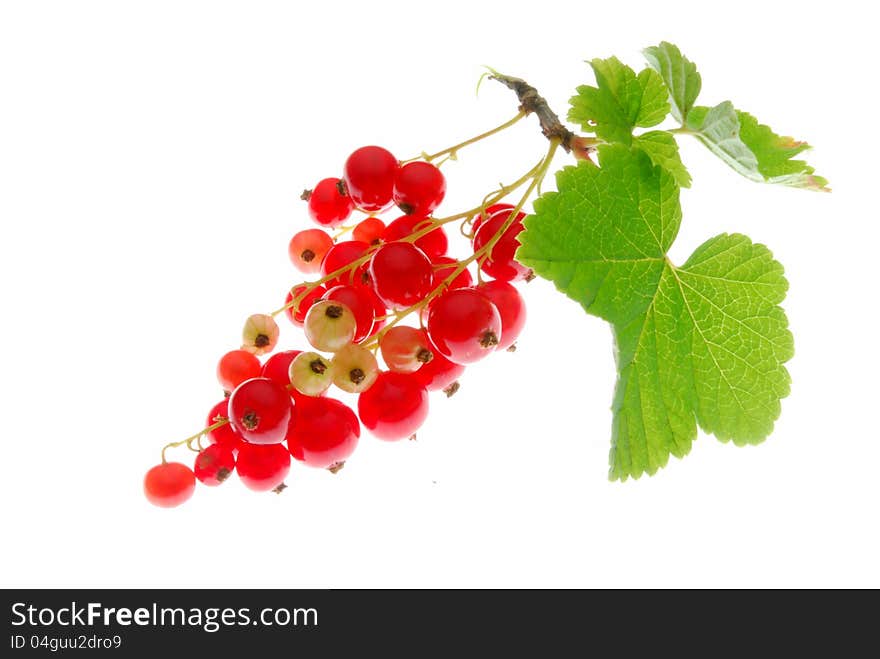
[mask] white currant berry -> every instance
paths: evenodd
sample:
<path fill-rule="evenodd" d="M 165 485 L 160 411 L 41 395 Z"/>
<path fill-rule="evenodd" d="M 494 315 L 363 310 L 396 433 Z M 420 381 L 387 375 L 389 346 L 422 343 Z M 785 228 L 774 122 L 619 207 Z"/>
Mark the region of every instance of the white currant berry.
<path fill-rule="evenodd" d="M 333 382 L 333 367 L 330 361 L 316 352 L 302 352 L 291 361 L 288 372 L 291 383 L 296 390 L 307 396 L 318 396 L 325 392 Z"/>
<path fill-rule="evenodd" d="M 271 316 L 263 314 L 253 314 L 247 320 L 242 331 L 242 349 L 257 355 L 262 355 L 271 352 L 277 344 L 280 332 L 277 324 Z"/>
<path fill-rule="evenodd" d="M 333 300 L 323 300 L 314 304 L 307 313 L 304 324 L 304 332 L 307 340 L 317 350 L 327 352 L 336 352 L 351 342 L 357 330 L 357 320 L 350 308 L 344 304 Z"/>
<path fill-rule="evenodd" d="M 349 393 L 359 393 L 368 389 L 375 381 L 379 373 L 378 363 L 373 353 L 369 349 L 357 344 L 351 343 L 335 353 L 331 363 L 333 367 L 333 381 L 336 386 Z"/>

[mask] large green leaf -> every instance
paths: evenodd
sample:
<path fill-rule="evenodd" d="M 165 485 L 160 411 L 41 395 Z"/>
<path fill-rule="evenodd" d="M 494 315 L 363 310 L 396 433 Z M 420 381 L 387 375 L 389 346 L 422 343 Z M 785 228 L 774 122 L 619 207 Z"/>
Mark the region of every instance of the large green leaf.
<path fill-rule="evenodd" d="M 788 394 L 789 376 L 784 364 L 793 354 L 793 341 L 780 305 L 788 286 L 781 266 L 766 248 L 738 234 L 716 236 L 700 246 L 683 266 L 674 266 L 666 255 L 677 235 L 681 219 L 678 184 L 666 168 L 656 167 L 642 149 L 608 144 L 599 149 L 600 168 L 588 163 L 562 169 L 557 175 L 558 192 L 548 192 L 535 202 L 535 214 L 527 219 L 517 258 L 592 313 L 612 323 L 616 344 L 618 380 L 614 397 L 610 477 L 618 480 L 653 473 L 667 463 L 670 454 L 680 457 L 688 453 L 699 426 L 722 440 L 742 444 L 761 442 L 770 432 L 780 412 L 780 400 Z"/>

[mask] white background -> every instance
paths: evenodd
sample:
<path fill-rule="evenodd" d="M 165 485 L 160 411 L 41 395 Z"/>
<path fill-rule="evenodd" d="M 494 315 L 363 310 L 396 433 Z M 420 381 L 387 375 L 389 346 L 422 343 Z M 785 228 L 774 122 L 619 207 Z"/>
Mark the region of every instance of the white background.
<path fill-rule="evenodd" d="M 0 257 L 2 289 L 0 583 L 14 586 L 880 586 L 877 286 L 878 239 L 874 20 L 863 14 L 863 3 L 739 3 L 728 9 L 697 3 L 518 3 L 152 2 L 5 2 L 0 10 Z M 774 434 L 761 447 L 737 448 L 701 435 L 690 455 L 652 477 L 622 484 L 606 481 L 614 369 L 609 328 L 539 280 L 525 287 L 531 318 L 515 355 L 502 354 L 469 370 L 455 398 L 432 397 L 432 413 L 417 442 L 386 444 L 365 435 L 355 456 L 337 477 L 295 465 L 285 494 L 255 495 L 235 481 L 213 490 L 200 487 L 190 504 L 171 511 L 152 508 L 142 496 L 142 477 L 165 443 L 196 431 L 220 393 L 213 374 L 217 358 L 235 345 L 245 316 L 277 307 L 298 276 L 286 259 L 287 240 L 308 222 L 300 190 L 339 170 L 346 155 L 360 145 L 379 142 L 403 158 L 450 145 L 513 116 L 514 96 L 490 81 L 473 94 L 483 64 L 532 81 L 562 114 L 575 85 L 592 81 L 583 59 L 614 55 L 641 67 L 640 49 L 664 39 L 676 42 L 701 68 L 704 104 L 730 99 L 781 132 L 811 141 L 810 159 L 833 184 L 831 196 L 759 185 L 741 179 L 696 143 L 681 143 L 695 186 L 682 194 L 685 220 L 672 256 L 679 263 L 704 239 L 723 231 L 741 231 L 773 248 L 792 282 L 785 305 L 796 340 L 792 390 Z M 443 212 L 470 207 L 498 182 L 512 180 L 536 161 L 546 147 L 533 119 L 468 151 L 444 169 L 451 187 Z M 301 335 L 284 323 L 282 346 L 303 346 Z"/>

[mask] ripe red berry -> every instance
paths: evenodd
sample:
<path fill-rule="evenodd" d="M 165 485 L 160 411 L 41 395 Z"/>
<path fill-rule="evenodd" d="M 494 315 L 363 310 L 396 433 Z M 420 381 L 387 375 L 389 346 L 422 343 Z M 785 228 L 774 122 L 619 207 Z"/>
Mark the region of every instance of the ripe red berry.
<path fill-rule="evenodd" d="M 525 303 L 517 288 L 507 282 L 499 280 L 492 280 L 479 285 L 476 290 L 486 296 L 496 307 L 500 315 L 502 328 L 497 349 L 502 350 L 509 348 L 516 340 L 520 334 L 526 322 L 526 310 Z"/>
<path fill-rule="evenodd" d="M 224 391 L 230 392 L 246 380 L 260 376 L 261 366 L 258 358 L 250 352 L 245 350 L 233 350 L 222 356 L 217 367 L 217 378 Z"/>
<path fill-rule="evenodd" d="M 427 256 L 412 243 L 392 242 L 379 247 L 373 255 L 370 261 L 369 269 L 375 292 L 388 307 L 394 309 L 404 309 L 420 301 L 432 290 L 433 276 L 433 268 Z"/>
<path fill-rule="evenodd" d="M 432 259 L 434 270 L 433 284 L 432 288 L 436 289 L 439 285 L 452 275 L 459 263 L 455 258 L 444 256 L 440 256 Z M 459 288 L 467 288 L 472 286 L 473 280 L 469 270 L 465 267 L 447 286 L 448 290 Z"/>
<path fill-rule="evenodd" d="M 394 201 L 405 214 L 425 216 L 429 214 L 439 206 L 445 196 L 446 188 L 445 178 L 438 168 L 432 164 L 422 161 L 415 161 L 402 166 L 397 170 L 394 180 L 393 197 Z"/>
<path fill-rule="evenodd" d="M 514 255 L 520 244 L 517 236 L 524 229 L 522 221 L 525 217 L 525 213 L 519 213 L 514 221 L 504 232 L 491 250 L 481 267 L 486 274 L 496 279 L 511 281 L 523 279 L 529 273 L 529 269 L 514 260 Z M 473 247 L 475 253 L 484 247 L 499 232 L 510 216 L 511 210 L 502 210 L 493 215 L 481 225 L 474 237 Z"/>
<path fill-rule="evenodd" d="M 312 467 L 321 468 L 331 467 L 347 459 L 356 448 L 360 434 L 360 425 L 356 416 L 351 409 L 340 401 L 330 398 L 309 398 L 297 404 L 287 439 L 290 452 L 294 458 Z"/>
<path fill-rule="evenodd" d="M 259 377 L 244 382 L 233 391 L 229 399 L 228 407 L 230 422 L 245 441 L 256 444 L 271 444 L 283 441 L 286 434 L 292 407 L 290 396 L 285 388 L 270 379 Z"/>
<path fill-rule="evenodd" d="M 321 267 L 321 273 L 323 277 L 346 267 L 363 256 L 370 248 L 369 243 L 358 241 L 343 241 L 335 245 L 330 249 L 325 257 Z M 363 276 L 366 271 L 366 263 L 363 266 L 340 274 L 325 284 L 328 288 L 344 284 L 350 285 L 366 283 Z"/>
<path fill-rule="evenodd" d="M 381 211 L 391 203 L 395 176 L 398 166 L 398 160 L 386 149 L 376 146 L 366 146 L 355 150 L 345 162 L 343 178 L 346 190 L 358 208 L 367 212 Z"/>
<path fill-rule="evenodd" d="M 226 423 L 206 433 L 209 443 L 222 446 L 230 450 L 237 451 L 243 441 L 231 423 Z M 228 398 L 225 398 L 216 404 L 210 411 L 206 421 L 207 428 L 224 419 L 228 420 Z"/>
<path fill-rule="evenodd" d="M 385 223 L 380 219 L 376 217 L 368 217 L 356 225 L 352 232 L 352 238 L 356 241 L 364 242 L 370 245 L 378 245 L 386 228 Z"/>
<path fill-rule="evenodd" d="M 495 350 L 500 338 L 502 326 L 499 312 L 490 300 L 475 289 L 466 288 L 448 291 L 440 296 L 431 304 L 428 314 L 427 327 L 430 338 L 434 346 L 451 361 L 461 364 L 467 364 L 480 360 Z"/>
<path fill-rule="evenodd" d="M 214 444 L 199 452 L 195 459 L 194 468 L 195 477 L 204 484 L 210 486 L 217 486 L 227 479 L 234 469 L 235 465 L 235 456 L 231 450 L 218 444 Z"/>
<path fill-rule="evenodd" d="M 426 229 L 432 221 L 424 215 L 405 215 L 391 222 L 382 234 L 382 241 L 387 242 L 400 241 L 418 231 Z M 414 241 L 414 243 L 421 250 L 432 260 L 447 253 L 448 245 L 448 237 L 441 226 Z"/>
<path fill-rule="evenodd" d="M 513 205 L 506 203 L 498 203 L 489 206 L 480 214 L 475 218 L 472 224 L 472 231 L 474 235 L 483 223 L 494 215 L 494 214 L 504 210 L 511 211 L 515 208 Z"/>
<path fill-rule="evenodd" d="M 260 445 L 254 444 L 245 444 L 237 455 L 236 470 L 242 482 L 250 489 L 256 491 L 267 491 L 275 489 L 282 485 L 290 470 L 290 454 L 283 444 Z"/>
<path fill-rule="evenodd" d="M 308 208 L 310 215 L 315 222 L 326 227 L 335 227 L 343 223 L 350 215 L 354 206 L 352 198 L 342 192 L 339 178 L 325 178 L 318 183 L 313 190 L 305 192 L 303 197 L 308 199 Z"/>
<path fill-rule="evenodd" d="M 358 343 L 371 334 L 374 322 L 376 306 L 374 302 L 375 295 L 370 288 L 362 286 L 341 285 L 330 289 L 323 295 L 322 299 L 335 301 L 343 304 L 351 310 L 356 320 L 357 328 L 352 342 Z"/>
<path fill-rule="evenodd" d="M 382 357 L 389 370 L 404 373 L 410 373 L 416 371 L 422 366 L 433 359 L 434 353 L 426 332 L 422 329 L 398 325 L 388 329 L 381 338 L 379 344 Z"/>
<path fill-rule="evenodd" d="M 295 307 L 286 307 L 285 313 L 292 324 L 300 327 L 304 324 L 305 318 L 311 306 L 320 299 L 326 291 L 325 286 L 319 285 L 308 291 Z M 285 304 L 288 305 L 308 287 L 304 284 L 295 287 L 289 291 L 285 299 Z"/>
<path fill-rule="evenodd" d="M 427 389 L 411 374 L 388 372 L 382 372 L 371 388 L 359 395 L 358 404 L 358 414 L 362 423 L 377 438 L 390 441 L 403 439 L 412 436 L 419 428 L 427 417 L 429 407 Z"/>
<path fill-rule="evenodd" d="M 433 358 L 413 373 L 413 377 L 430 391 L 445 390 L 457 381 L 465 371 L 465 366 L 449 361 L 434 347 L 433 351 Z"/>
<path fill-rule="evenodd" d="M 289 257 L 294 266 L 302 273 L 311 274 L 319 272 L 325 255 L 333 247 L 333 240 L 326 232 L 320 229 L 308 229 L 296 233 L 289 242 L 288 251 Z"/>
<path fill-rule="evenodd" d="M 153 505 L 166 508 L 175 507 L 190 499 L 195 489 L 195 477 L 192 470 L 184 464 L 173 462 L 156 465 L 146 473 L 144 481 L 144 494 Z"/>

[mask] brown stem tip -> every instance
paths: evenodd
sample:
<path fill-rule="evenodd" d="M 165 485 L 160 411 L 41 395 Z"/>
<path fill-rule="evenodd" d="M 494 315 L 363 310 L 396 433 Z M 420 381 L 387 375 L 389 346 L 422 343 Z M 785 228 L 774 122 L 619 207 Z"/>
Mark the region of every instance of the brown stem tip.
<path fill-rule="evenodd" d="M 277 494 L 281 494 L 288 486 L 284 483 L 283 482 L 280 484 L 271 491 L 275 492 Z"/>
<path fill-rule="evenodd" d="M 325 313 L 327 317 L 334 319 L 340 318 L 343 314 L 343 307 L 336 305 L 329 305 L 326 309 Z"/>
<path fill-rule="evenodd" d="M 267 335 L 263 334 L 258 334 L 254 340 L 254 345 L 258 348 L 262 348 L 270 344 L 270 339 Z"/>
<path fill-rule="evenodd" d="M 458 392 L 461 386 L 458 381 L 455 381 L 442 390 L 446 394 L 447 398 L 453 396 L 457 392 Z"/>
<path fill-rule="evenodd" d="M 494 331 L 488 329 L 481 337 L 479 343 L 482 348 L 487 349 L 492 348 L 498 345 L 499 341 L 498 337 Z"/>
<path fill-rule="evenodd" d="M 309 201 L 311 197 L 312 193 L 312 189 L 305 189 L 300 196 L 300 198 L 304 201 Z"/>
<path fill-rule="evenodd" d="M 339 472 L 345 465 L 345 461 L 339 461 L 330 465 L 327 469 L 330 473 L 335 474 Z"/>
<path fill-rule="evenodd" d="M 423 364 L 429 363 L 433 358 L 433 352 L 426 348 L 421 348 L 416 355 L 416 360 Z"/>
<path fill-rule="evenodd" d="M 489 78 L 503 84 L 516 93 L 519 100 L 521 110 L 528 114 L 533 113 L 538 117 L 543 134 L 549 139 L 557 139 L 564 150 L 569 153 L 572 149 L 573 143 L 577 136 L 563 125 L 557 114 L 550 108 L 545 98 L 541 96 L 535 88 L 522 79 L 501 74 L 493 71 Z"/>
<path fill-rule="evenodd" d="M 311 371 L 319 375 L 326 373 L 327 368 L 326 364 L 320 360 L 316 359 L 312 361 L 309 364 Z"/>

